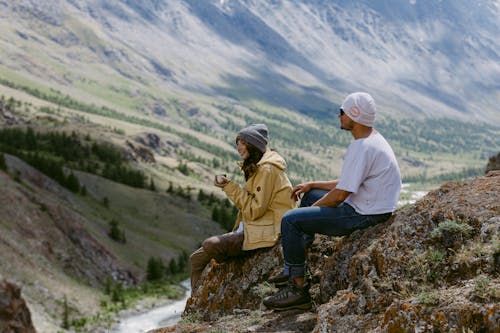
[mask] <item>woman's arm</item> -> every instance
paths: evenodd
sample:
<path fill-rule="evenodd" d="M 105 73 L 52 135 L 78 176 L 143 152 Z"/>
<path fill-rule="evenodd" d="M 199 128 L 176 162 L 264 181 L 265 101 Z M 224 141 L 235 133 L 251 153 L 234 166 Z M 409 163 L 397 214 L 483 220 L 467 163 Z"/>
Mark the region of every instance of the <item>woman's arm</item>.
<path fill-rule="evenodd" d="M 254 176 L 253 187 L 247 190 L 236 183 L 231 181 L 223 187 L 223 190 L 231 201 L 232 201 L 241 212 L 244 221 L 253 221 L 264 215 L 269 208 L 273 195 L 276 178 L 275 171 L 273 171 L 273 166 L 266 164 L 260 166 L 257 172 Z"/>

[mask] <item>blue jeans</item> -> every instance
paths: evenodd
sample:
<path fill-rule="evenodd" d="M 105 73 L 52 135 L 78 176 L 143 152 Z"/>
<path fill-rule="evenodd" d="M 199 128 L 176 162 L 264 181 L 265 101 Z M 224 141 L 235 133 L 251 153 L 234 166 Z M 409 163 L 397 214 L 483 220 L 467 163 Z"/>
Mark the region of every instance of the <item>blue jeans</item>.
<path fill-rule="evenodd" d="M 314 189 L 304 194 L 299 208 L 288 211 L 282 218 L 281 225 L 281 239 L 283 250 L 285 265 L 284 272 L 292 278 L 305 276 L 305 246 L 311 243 L 316 233 L 333 236 L 340 236 L 347 235 L 356 230 L 363 229 L 385 221 L 391 216 L 391 213 L 372 215 L 362 215 L 357 213 L 350 205 L 343 203 L 336 207 L 309 207 L 315 202 L 329 192 L 327 191 Z"/>

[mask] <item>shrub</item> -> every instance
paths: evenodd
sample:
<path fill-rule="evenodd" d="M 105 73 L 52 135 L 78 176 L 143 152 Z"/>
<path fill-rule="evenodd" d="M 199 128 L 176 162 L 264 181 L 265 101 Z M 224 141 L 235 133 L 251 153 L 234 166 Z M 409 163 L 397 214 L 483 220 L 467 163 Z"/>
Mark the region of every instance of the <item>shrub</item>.
<path fill-rule="evenodd" d="M 439 304 L 439 297 L 436 293 L 432 292 L 421 292 L 423 293 L 419 294 L 417 298 L 419 303 L 421 304 L 430 305 L 434 305 L 434 306 Z"/>
<path fill-rule="evenodd" d="M 472 227 L 467 224 L 461 224 L 451 220 L 447 220 L 439 224 L 438 227 L 433 230 L 430 235 L 431 239 L 435 241 L 439 245 L 447 249 L 450 248 L 456 250 L 462 245 L 465 240 L 471 236 Z"/>
<path fill-rule="evenodd" d="M 123 286 L 121 282 L 117 282 L 112 288 L 111 293 L 111 300 L 113 303 L 117 303 L 120 302 L 124 303 L 125 300 L 124 295 L 124 291 Z"/>

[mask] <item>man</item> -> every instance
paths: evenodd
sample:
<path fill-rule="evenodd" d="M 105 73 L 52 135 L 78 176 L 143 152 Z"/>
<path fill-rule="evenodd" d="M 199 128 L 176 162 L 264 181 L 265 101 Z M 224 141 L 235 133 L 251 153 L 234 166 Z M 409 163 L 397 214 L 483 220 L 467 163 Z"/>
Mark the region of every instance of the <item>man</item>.
<path fill-rule="evenodd" d="M 366 228 L 388 220 L 392 213 L 396 209 L 401 187 L 400 171 L 394 154 L 389 144 L 373 127 L 376 111 L 375 101 L 368 93 L 356 92 L 347 96 L 343 102 L 338 116 L 341 123 L 341 129 L 350 131 L 355 140 L 350 144 L 344 158 L 341 174 L 339 180 L 308 182 L 294 186 L 291 196 L 297 200 L 303 194 L 300 207 L 289 211 L 283 216 L 281 226 L 281 236 L 285 265 L 282 273 L 268 280 L 278 285 L 286 281 L 287 285 L 275 294 L 264 299 L 264 305 L 274 310 L 301 309 L 310 309 L 311 299 L 305 277 L 305 249 L 316 233 L 335 236 L 347 235 L 356 230 Z"/>

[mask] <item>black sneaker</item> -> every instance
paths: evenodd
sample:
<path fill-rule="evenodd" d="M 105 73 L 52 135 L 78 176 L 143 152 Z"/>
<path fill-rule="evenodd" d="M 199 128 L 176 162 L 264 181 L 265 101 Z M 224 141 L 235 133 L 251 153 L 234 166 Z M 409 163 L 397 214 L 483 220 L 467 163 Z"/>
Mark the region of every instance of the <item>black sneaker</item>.
<path fill-rule="evenodd" d="M 289 281 L 288 285 L 273 295 L 267 297 L 263 300 L 263 304 L 268 308 L 280 311 L 284 310 L 297 309 L 306 310 L 310 309 L 312 305 L 310 296 L 309 291 L 309 285 L 307 284 L 301 287 L 297 286 L 293 281 Z"/>
<path fill-rule="evenodd" d="M 267 280 L 268 283 L 273 284 L 277 287 L 281 287 L 287 285 L 289 279 L 289 275 L 287 275 L 282 272 L 280 274 L 272 276 Z"/>

